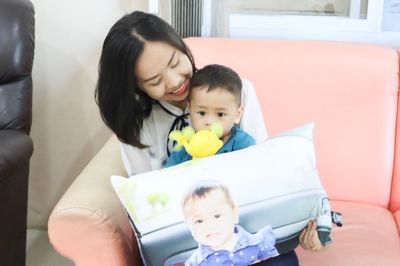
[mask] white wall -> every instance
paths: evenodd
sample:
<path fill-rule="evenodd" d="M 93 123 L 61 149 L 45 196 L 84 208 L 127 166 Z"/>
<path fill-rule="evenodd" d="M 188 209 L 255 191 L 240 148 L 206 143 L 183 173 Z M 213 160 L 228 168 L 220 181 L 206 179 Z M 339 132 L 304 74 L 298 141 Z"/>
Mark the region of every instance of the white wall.
<path fill-rule="evenodd" d="M 107 33 L 114 22 L 124 14 L 131 12 L 133 9 L 146 10 L 147 0 L 35 0 L 31 0 L 34 4 L 36 13 L 36 42 L 33 72 L 33 121 L 31 135 L 33 139 L 35 148 L 31 161 L 28 208 L 28 228 L 43 228 L 47 227 L 48 216 L 56 203 L 75 178 L 111 134 L 101 121 L 97 107 L 94 100 L 94 90 L 97 79 L 97 68 L 102 44 Z"/>

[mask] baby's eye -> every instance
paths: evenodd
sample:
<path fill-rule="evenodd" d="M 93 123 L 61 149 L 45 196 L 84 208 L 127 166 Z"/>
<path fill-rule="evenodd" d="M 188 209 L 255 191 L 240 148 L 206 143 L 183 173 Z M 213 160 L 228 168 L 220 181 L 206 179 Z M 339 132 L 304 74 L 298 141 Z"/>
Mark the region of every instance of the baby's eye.
<path fill-rule="evenodd" d="M 204 221 L 201 219 L 197 219 L 196 221 L 195 219 L 195 224 L 200 224 Z"/>
<path fill-rule="evenodd" d="M 218 219 L 219 218 L 221 217 L 221 214 L 215 214 L 214 217 Z"/>
<path fill-rule="evenodd" d="M 224 117 L 225 115 L 225 113 L 219 112 L 217 114 L 218 117 Z"/>
<path fill-rule="evenodd" d="M 204 111 L 200 111 L 197 113 L 201 116 L 204 116 L 205 114 L 205 112 Z"/>

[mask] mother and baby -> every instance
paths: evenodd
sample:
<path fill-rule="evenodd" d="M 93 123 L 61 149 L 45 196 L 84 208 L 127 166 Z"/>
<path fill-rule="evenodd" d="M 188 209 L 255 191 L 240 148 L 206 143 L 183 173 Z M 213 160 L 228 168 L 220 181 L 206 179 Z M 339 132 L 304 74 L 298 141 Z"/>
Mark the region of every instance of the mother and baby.
<path fill-rule="evenodd" d="M 99 67 L 99 76 L 96 92 L 96 98 L 102 118 L 106 124 L 119 138 L 123 162 L 129 176 L 169 166 L 190 159 L 187 154 L 173 152 L 172 141 L 167 137 L 171 131 L 183 128 L 191 123 L 196 130 L 203 128 L 214 122 L 220 123 L 224 130 L 221 140 L 225 143 L 221 152 L 227 152 L 243 148 L 267 139 L 263 118 L 255 92 L 250 82 L 240 79 L 234 71 L 226 67 L 213 65 L 197 70 L 193 57 L 182 39 L 170 25 L 155 15 L 136 11 L 121 18 L 111 28 L 104 42 Z M 301 247 L 307 250 L 317 251 L 323 248 L 316 230 L 316 222 L 311 221 L 302 232 L 299 239 Z M 295 250 L 254 264 L 274 266 L 299 265 Z"/>

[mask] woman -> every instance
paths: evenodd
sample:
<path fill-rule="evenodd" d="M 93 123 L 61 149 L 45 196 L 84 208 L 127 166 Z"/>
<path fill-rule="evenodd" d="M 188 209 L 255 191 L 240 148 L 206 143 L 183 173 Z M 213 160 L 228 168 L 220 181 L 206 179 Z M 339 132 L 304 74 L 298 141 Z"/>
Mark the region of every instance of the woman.
<path fill-rule="evenodd" d="M 109 32 L 104 42 L 99 67 L 99 78 L 96 90 L 96 100 L 99 106 L 102 118 L 106 124 L 118 137 L 121 143 L 121 152 L 124 164 L 129 176 L 163 167 L 172 147 L 168 140 L 168 133 L 175 129 L 180 129 L 187 124 L 187 105 L 188 83 L 196 69 L 193 58 L 189 50 L 181 38 L 170 25 L 157 16 L 141 12 L 134 12 L 123 17 L 115 23 Z M 267 138 L 261 111 L 254 90 L 248 81 L 243 81 L 243 88 L 242 103 L 245 107 L 240 127 L 254 137 L 257 143 Z M 320 249 L 322 246 L 318 239 L 314 223 L 310 223 L 308 230 L 304 230 L 301 240 L 301 245 L 307 249 Z M 267 265 L 297 265 L 297 257 L 293 251 L 275 258 L 276 263 Z M 276 264 L 287 260 L 292 264 Z"/>

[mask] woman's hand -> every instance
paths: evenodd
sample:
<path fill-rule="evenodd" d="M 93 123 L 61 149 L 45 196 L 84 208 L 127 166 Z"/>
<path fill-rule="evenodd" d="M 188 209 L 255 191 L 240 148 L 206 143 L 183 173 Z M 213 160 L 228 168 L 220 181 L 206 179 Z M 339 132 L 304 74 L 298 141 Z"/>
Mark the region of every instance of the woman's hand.
<path fill-rule="evenodd" d="M 317 225 L 317 221 L 310 221 L 307 226 L 302 232 L 300 235 L 299 239 L 301 247 L 306 250 L 312 251 L 316 251 L 320 250 L 324 247 L 323 246 L 319 239 L 317 230 L 316 229 Z"/>

